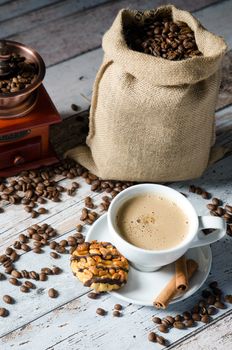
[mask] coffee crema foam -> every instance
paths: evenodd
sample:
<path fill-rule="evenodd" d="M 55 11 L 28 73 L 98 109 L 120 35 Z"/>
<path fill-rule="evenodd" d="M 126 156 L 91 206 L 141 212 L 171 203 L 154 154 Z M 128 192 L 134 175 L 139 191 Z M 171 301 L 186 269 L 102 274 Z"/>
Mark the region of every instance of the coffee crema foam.
<path fill-rule="evenodd" d="M 185 240 L 189 230 L 189 224 L 187 216 L 178 205 L 165 197 L 151 194 L 142 194 L 134 197 L 126 201 L 119 210 L 117 216 L 117 224 L 119 232 L 124 239 L 133 245 L 148 250 L 163 250 L 172 248 L 179 245 L 183 241 Z"/>

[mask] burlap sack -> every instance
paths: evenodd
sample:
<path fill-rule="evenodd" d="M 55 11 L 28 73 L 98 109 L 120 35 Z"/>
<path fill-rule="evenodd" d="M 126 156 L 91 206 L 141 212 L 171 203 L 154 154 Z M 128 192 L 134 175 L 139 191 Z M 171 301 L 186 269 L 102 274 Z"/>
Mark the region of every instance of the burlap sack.
<path fill-rule="evenodd" d="M 185 21 L 195 33 L 196 42 L 203 55 L 180 61 L 171 61 L 131 50 L 125 42 L 122 28 L 125 23 L 134 20 L 139 17 L 141 21 L 150 15 L 150 11 L 142 13 L 126 9 L 120 11 L 110 29 L 103 37 L 103 47 L 105 55 L 102 65 L 97 75 L 93 90 L 87 145 L 75 148 L 69 151 L 67 155 L 76 160 L 95 174 L 104 179 L 112 179 L 136 181 L 150 181 L 154 182 L 180 180 L 199 177 L 206 168 L 209 161 L 211 148 L 215 141 L 214 118 L 215 108 L 220 82 L 220 67 L 223 56 L 226 50 L 226 45 L 223 39 L 209 32 L 189 13 L 170 5 L 157 8 L 157 13 L 172 14 L 173 20 Z"/>

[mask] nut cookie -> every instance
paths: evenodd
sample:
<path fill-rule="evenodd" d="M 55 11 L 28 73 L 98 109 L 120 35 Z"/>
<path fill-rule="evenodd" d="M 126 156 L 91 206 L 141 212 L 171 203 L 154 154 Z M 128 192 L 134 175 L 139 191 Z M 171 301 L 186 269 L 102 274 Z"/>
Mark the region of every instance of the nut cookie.
<path fill-rule="evenodd" d="M 106 242 L 99 242 L 95 240 L 90 242 L 84 242 L 83 244 L 79 244 L 76 249 L 72 254 L 71 259 L 71 267 L 74 275 L 86 286 L 92 288 L 96 291 L 101 292 L 109 291 L 121 288 L 127 281 L 129 266 L 127 259 L 119 253 L 117 249 L 110 243 Z"/>

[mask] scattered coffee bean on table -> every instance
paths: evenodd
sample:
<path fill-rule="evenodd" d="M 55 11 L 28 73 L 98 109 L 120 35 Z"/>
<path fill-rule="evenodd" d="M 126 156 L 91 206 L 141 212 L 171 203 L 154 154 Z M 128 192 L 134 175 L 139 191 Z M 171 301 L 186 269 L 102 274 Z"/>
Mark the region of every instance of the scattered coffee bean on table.
<path fill-rule="evenodd" d="M 121 317 L 122 315 L 120 311 L 116 310 L 113 311 L 113 316 L 116 317 Z"/>
<path fill-rule="evenodd" d="M 50 288 L 48 291 L 48 295 L 50 298 L 54 298 L 58 297 L 58 293 L 57 290 L 53 289 L 55 288 Z"/>
<path fill-rule="evenodd" d="M 20 291 L 24 293 L 28 293 L 29 292 L 29 288 L 25 285 L 23 285 L 20 287 Z"/>
<path fill-rule="evenodd" d="M 13 304 L 14 303 L 14 299 L 10 296 L 8 295 L 4 295 L 3 297 L 3 301 L 8 304 Z"/>
<path fill-rule="evenodd" d="M 56 266 L 54 268 L 53 266 L 52 273 L 55 275 L 57 275 L 61 273 L 62 271 L 60 267 Z"/>
<path fill-rule="evenodd" d="M 0 307 L 0 317 L 4 317 L 8 316 L 9 312 L 7 309 Z"/>
<path fill-rule="evenodd" d="M 158 317 L 154 317 L 153 316 L 152 321 L 157 324 L 161 324 L 161 319 Z"/>
<path fill-rule="evenodd" d="M 119 311 L 122 310 L 122 305 L 120 304 L 115 304 L 114 307 L 114 309 Z"/>
<path fill-rule="evenodd" d="M 166 325 L 162 324 L 161 325 L 160 324 L 158 328 L 160 332 L 167 333 L 168 331 L 168 327 Z"/>
<path fill-rule="evenodd" d="M 157 342 L 157 336 L 155 332 L 150 332 L 148 335 L 148 340 L 151 342 Z"/>
<path fill-rule="evenodd" d="M 106 314 L 106 310 L 105 310 L 102 308 L 97 308 L 96 311 L 97 314 L 101 316 L 105 316 Z"/>
<path fill-rule="evenodd" d="M 166 339 L 163 337 L 158 335 L 157 334 L 156 339 L 159 344 L 164 346 L 166 343 Z"/>
<path fill-rule="evenodd" d="M 99 293 L 92 292 L 88 293 L 88 296 L 87 294 L 88 298 L 92 299 L 96 299 L 99 298 L 100 294 Z"/>

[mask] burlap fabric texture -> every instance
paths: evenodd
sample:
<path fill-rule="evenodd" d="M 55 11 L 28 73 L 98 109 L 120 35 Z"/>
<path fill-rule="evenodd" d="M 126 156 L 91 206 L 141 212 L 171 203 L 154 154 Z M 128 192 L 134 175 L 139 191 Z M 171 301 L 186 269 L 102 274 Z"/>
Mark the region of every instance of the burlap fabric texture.
<path fill-rule="evenodd" d="M 215 141 L 215 108 L 220 82 L 220 70 L 221 62 L 226 50 L 226 45 L 223 39 L 209 32 L 188 12 L 178 9 L 170 4 L 151 11 L 141 12 L 124 9 L 119 12 L 111 27 L 103 37 L 104 60 L 99 70 L 94 83 L 89 123 L 89 133 L 87 139 L 87 146 L 79 146 L 68 151 L 67 155 L 80 163 L 101 178 L 143 182 L 148 181 L 154 182 L 184 180 L 198 177 L 203 173 L 210 161 L 223 154 L 222 150 L 211 149 Z M 127 45 L 124 38 L 123 29 L 124 25 L 138 20 L 142 23 L 146 18 L 158 14 L 171 15 L 174 21 L 185 21 L 194 32 L 197 45 L 203 55 L 179 61 L 172 61 L 131 50 Z"/>

